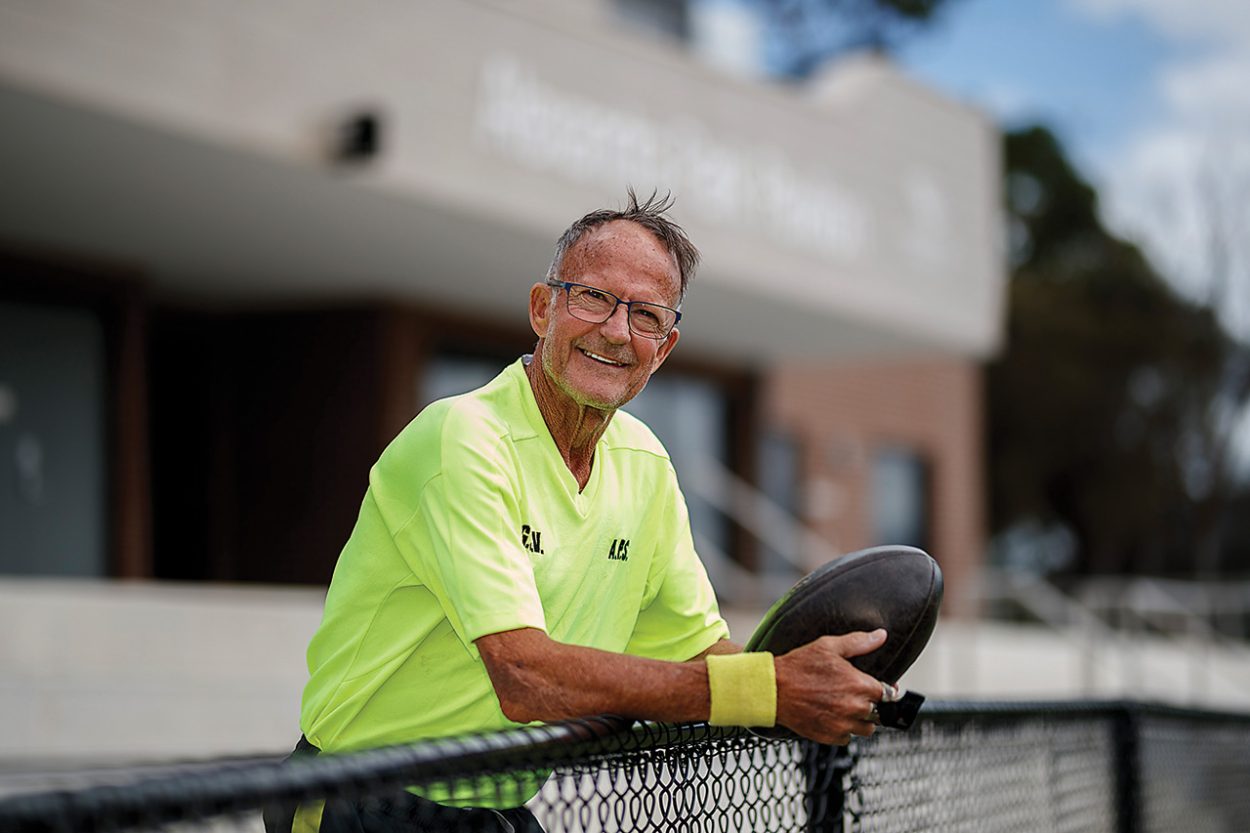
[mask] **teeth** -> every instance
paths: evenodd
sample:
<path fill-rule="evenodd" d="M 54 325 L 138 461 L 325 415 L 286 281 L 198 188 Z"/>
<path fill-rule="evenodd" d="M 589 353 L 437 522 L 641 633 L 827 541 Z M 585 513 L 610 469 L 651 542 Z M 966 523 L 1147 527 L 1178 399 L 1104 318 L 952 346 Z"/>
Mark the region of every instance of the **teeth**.
<path fill-rule="evenodd" d="M 581 351 L 589 357 L 597 361 L 615 366 L 624 366 L 623 362 L 619 362 L 584 349 Z"/>

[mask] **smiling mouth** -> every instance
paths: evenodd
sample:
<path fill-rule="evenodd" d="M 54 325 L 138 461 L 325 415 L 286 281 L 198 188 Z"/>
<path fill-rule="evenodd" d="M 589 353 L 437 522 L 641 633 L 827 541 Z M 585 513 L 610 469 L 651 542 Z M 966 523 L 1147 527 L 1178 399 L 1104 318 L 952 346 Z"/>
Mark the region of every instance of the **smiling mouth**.
<path fill-rule="evenodd" d="M 625 367 L 627 363 L 611 359 L 607 357 L 582 348 L 577 348 L 581 353 L 591 359 L 599 363 L 614 367 Z"/>

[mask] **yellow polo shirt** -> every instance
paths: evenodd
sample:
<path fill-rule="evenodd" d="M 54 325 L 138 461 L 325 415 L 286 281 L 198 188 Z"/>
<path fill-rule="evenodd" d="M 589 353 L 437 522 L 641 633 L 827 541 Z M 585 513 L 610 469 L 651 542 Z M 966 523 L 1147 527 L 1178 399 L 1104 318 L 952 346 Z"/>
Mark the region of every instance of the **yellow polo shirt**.
<path fill-rule="evenodd" d="M 303 694 L 301 730 L 316 747 L 332 752 L 515 727 L 503 714 L 473 640 L 484 635 L 524 627 L 541 628 L 557 641 L 660 659 L 684 662 L 729 635 L 704 569 L 693 548 L 685 502 L 667 453 L 645 424 L 618 411 L 596 447 L 591 478 L 582 492 L 564 463 L 538 409 L 520 359 L 485 387 L 431 404 L 400 433 L 373 467 L 357 524 L 340 557 L 327 596 L 323 620 L 308 649 L 310 679 Z"/>

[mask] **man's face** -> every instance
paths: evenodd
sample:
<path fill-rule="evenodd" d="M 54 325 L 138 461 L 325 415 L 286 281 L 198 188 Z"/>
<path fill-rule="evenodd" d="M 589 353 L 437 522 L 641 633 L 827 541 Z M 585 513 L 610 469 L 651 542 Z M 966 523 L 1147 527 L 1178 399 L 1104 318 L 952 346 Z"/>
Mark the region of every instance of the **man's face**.
<path fill-rule="evenodd" d="M 664 341 L 633 334 L 628 325 L 626 308 L 621 304 L 606 322 L 595 324 L 577 319 L 568 312 L 565 292 L 538 283 L 531 291 L 530 307 L 531 323 L 539 338 L 543 372 L 553 385 L 577 404 L 604 410 L 618 409 L 639 393 L 676 344 L 680 334 L 674 329 Z M 559 279 L 588 285 L 608 291 L 627 301 L 646 301 L 676 308 L 680 290 L 680 273 L 674 260 L 659 241 L 643 227 L 630 221 L 613 221 L 587 233 L 565 254 Z"/>

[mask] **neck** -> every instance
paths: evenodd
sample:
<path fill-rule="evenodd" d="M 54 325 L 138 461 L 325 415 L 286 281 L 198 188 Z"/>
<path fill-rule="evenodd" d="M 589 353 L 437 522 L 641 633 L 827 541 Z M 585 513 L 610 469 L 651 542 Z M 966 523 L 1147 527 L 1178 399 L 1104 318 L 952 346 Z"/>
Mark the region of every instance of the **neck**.
<path fill-rule="evenodd" d="M 542 369 L 541 343 L 535 350 L 532 361 L 526 366 L 526 373 L 543 419 L 565 464 L 577 481 L 580 489 L 586 486 L 592 469 L 594 450 L 598 441 L 606 430 L 614 411 L 598 409 L 578 403 L 554 385 Z"/>

